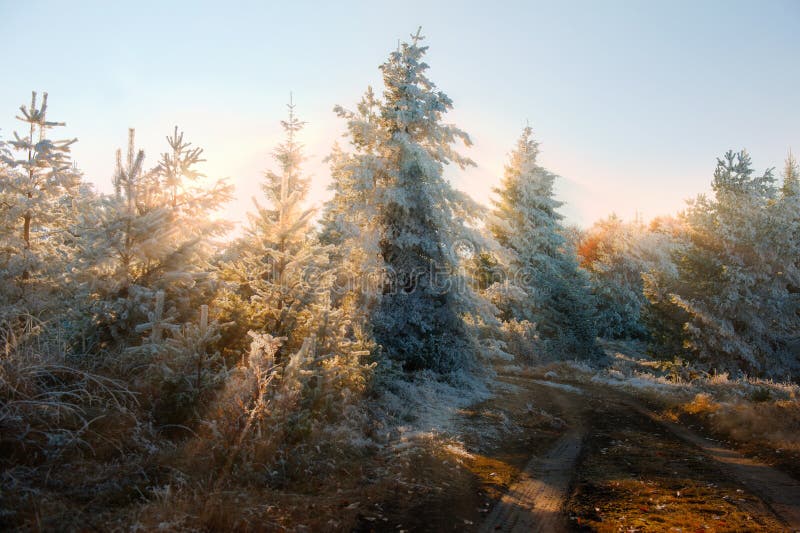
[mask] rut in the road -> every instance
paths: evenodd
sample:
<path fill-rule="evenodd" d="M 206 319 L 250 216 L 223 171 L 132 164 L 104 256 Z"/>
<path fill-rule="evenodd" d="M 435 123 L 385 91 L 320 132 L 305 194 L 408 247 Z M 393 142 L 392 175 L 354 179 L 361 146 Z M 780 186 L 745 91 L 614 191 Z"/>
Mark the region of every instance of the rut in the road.
<path fill-rule="evenodd" d="M 732 478 L 738 480 L 753 492 L 763 498 L 777 515 L 781 517 L 793 531 L 800 531 L 800 482 L 786 474 L 758 461 L 748 458 L 732 449 L 726 448 L 679 425 L 660 418 L 650 411 L 632 403 L 628 404 L 636 410 L 663 425 L 679 438 L 700 448 L 705 454 L 716 462 L 722 471 Z"/>
<path fill-rule="evenodd" d="M 764 502 L 743 505 L 741 511 L 753 512 L 755 522 L 746 522 L 747 526 L 759 523 L 768 529 L 788 527 L 790 531 L 800 531 L 800 482 L 769 466 L 753 460 L 698 435 L 685 427 L 668 422 L 641 406 L 637 400 L 619 391 L 602 390 L 592 387 L 590 392 L 570 386 L 518 377 L 504 376 L 508 379 L 551 388 L 550 396 L 563 406 L 568 418 L 578 425 L 562 437 L 544 458 L 531 460 L 518 481 L 495 507 L 480 531 L 560 531 L 569 529 L 564 512 L 564 505 L 582 443 L 589 449 L 593 441 L 584 441 L 585 427 L 595 427 L 586 417 L 605 416 L 634 421 L 631 427 L 633 431 L 648 431 L 630 415 L 634 412 L 644 416 L 664 427 L 680 441 L 690 445 L 712 461 L 717 468 L 703 471 L 703 477 L 687 477 L 688 480 L 709 481 L 708 487 L 714 487 L 714 470 L 725 478 L 739 482 Z M 650 469 L 649 476 L 659 476 L 662 472 L 653 470 L 654 463 L 671 459 L 655 447 L 653 451 L 655 460 L 642 466 L 645 470 Z M 644 521 L 649 524 L 658 517 L 648 509 L 642 509 Z M 696 461 L 697 455 L 687 455 L 677 461 Z M 611 455 L 605 456 L 602 449 L 599 456 L 613 462 Z M 746 495 L 742 494 L 735 502 L 740 505 Z M 778 525 L 777 516 L 785 522 L 784 526 Z M 630 465 L 625 457 L 619 457 L 621 461 Z M 627 424 L 616 429 L 627 430 Z M 690 463 L 682 463 L 684 470 Z M 691 454 L 690 447 L 684 453 Z M 733 503 L 730 497 L 725 503 Z M 612 524 L 603 522 L 603 526 Z"/>
<path fill-rule="evenodd" d="M 562 509 L 567 490 L 572 476 L 572 472 L 580 451 L 584 430 L 580 427 L 570 430 L 558 440 L 545 457 L 532 459 L 521 473 L 520 478 L 496 506 L 481 528 L 482 532 L 544 532 L 561 531 L 566 529 Z"/>

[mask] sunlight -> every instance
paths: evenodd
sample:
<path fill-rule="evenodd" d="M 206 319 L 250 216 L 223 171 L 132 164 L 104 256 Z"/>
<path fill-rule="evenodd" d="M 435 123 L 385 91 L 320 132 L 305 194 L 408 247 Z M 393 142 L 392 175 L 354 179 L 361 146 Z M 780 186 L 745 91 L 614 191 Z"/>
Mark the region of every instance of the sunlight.
<path fill-rule="evenodd" d="M 798 142 L 797 71 L 796 4 L 587 4 L 449 5 L 411 0 L 402 6 L 336 3 L 235 6 L 178 1 L 138 8 L 41 1 L 0 6 L 0 30 L 7 39 L 0 158 L 0 531 L 292 531 L 301 532 L 800 531 L 800 167 L 789 147 Z"/>

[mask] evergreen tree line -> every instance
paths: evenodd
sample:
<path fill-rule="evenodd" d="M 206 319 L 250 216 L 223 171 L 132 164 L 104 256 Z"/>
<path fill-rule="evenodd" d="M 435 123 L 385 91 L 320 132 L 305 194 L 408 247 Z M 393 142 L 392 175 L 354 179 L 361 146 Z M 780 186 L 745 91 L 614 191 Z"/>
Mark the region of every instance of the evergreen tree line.
<path fill-rule="evenodd" d="M 159 160 L 149 162 L 130 129 L 127 149 L 118 151 L 112 194 L 97 194 L 69 158 L 75 140 L 52 140 L 53 130 L 65 124 L 50 120 L 46 95 L 19 108 L 24 131 L 0 146 L 0 325 L 6 361 L 15 353 L 40 354 L 43 346 L 62 363 L 125 381 L 161 426 L 182 424 L 197 417 L 237 371 L 270 376 L 293 365 L 320 378 L 300 381 L 307 397 L 339 397 L 361 387 L 378 368 L 400 373 L 477 371 L 492 357 L 538 362 L 557 359 L 600 360 L 598 338 L 643 340 L 658 357 L 679 357 L 711 370 L 797 377 L 800 334 L 800 225 L 798 167 L 790 156 L 780 188 L 772 170 L 757 175 L 746 152 L 729 152 L 719 159 L 713 177 L 713 197 L 698 196 L 678 217 L 627 223 L 613 216 L 584 231 L 565 227 L 553 189 L 557 176 L 538 163 L 539 146 L 527 126 L 512 151 L 491 207 L 484 207 L 449 185 L 444 169 L 475 164 L 458 150 L 470 146 L 470 135 L 444 120 L 453 103 L 428 77 L 420 32 L 394 50 L 380 67 L 384 85 L 380 95 L 368 88 L 354 109 L 334 108 L 347 127 L 346 146 L 335 145 L 329 158 L 333 196 L 318 213 L 306 204 L 310 178 L 303 172 L 302 123 L 290 101 L 283 142 L 275 148 L 273 169 L 266 172 L 243 236 L 227 243 L 223 238 L 231 227 L 214 215 L 233 195 L 231 184 L 202 175 L 203 150 L 192 145 L 178 128 L 171 132 Z"/>

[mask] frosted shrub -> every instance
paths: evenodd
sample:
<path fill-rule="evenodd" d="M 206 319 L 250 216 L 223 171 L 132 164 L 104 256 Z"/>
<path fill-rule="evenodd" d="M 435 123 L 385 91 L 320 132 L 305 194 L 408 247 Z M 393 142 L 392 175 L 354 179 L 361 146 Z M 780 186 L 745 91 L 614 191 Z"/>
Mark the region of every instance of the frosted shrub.
<path fill-rule="evenodd" d="M 614 214 L 607 218 L 596 222 L 582 237 L 578 252 L 582 264 L 589 272 L 598 306 L 598 320 L 601 336 L 608 339 L 648 339 L 648 334 L 643 315 L 647 305 L 642 275 L 653 269 L 668 271 L 675 268 L 670 257 L 676 246 L 676 240 L 668 233 L 661 230 L 657 220 L 648 228 L 639 221 L 625 222 Z"/>
<path fill-rule="evenodd" d="M 505 342 L 506 350 L 520 361 L 529 364 L 535 364 L 540 362 L 540 355 L 536 348 L 536 329 L 534 324 L 526 320 L 519 321 L 515 320 L 510 320 L 502 323 L 501 330 L 502 337 Z"/>
<path fill-rule="evenodd" d="M 222 476 L 227 476 L 236 465 L 259 465 L 257 474 L 272 480 L 311 467 L 314 454 L 345 443 L 339 442 L 344 435 L 340 430 L 349 423 L 362 424 L 359 412 L 349 408 L 357 403 L 366 389 L 373 365 L 361 362 L 367 352 L 353 352 L 343 355 L 321 356 L 317 354 L 314 339 L 307 338 L 300 349 L 280 364 L 276 364 L 276 354 L 284 340 L 270 335 L 251 332 L 250 350 L 245 360 L 231 372 L 223 391 L 213 405 L 203 424 L 205 436 L 195 444 L 216 456 L 216 464 L 224 464 Z"/>
<path fill-rule="evenodd" d="M 114 352 L 119 348 L 138 344 L 137 327 L 149 321 L 148 314 L 158 293 L 163 291 L 167 297 L 162 316 L 176 324 L 187 322 L 202 302 L 209 300 L 214 291 L 214 278 L 209 271 L 207 262 L 211 254 L 210 242 L 227 231 L 228 224 L 208 216 L 231 198 L 232 187 L 223 180 L 214 181 L 210 187 L 200 187 L 201 174 L 197 168 L 203 150 L 191 146 L 177 129 L 167 139 L 169 149 L 155 168 L 145 169 L 145 151 L 136 149 L 134 129 L 129 130 L 127 157 L 118 149 L 113 194 L 103 196 L 81 214 L 78 226 L 77 250 L 70 269 L 76 284 L 75 304 L 79 311 L 76 321 L 82 324 L 82 342 L 90 347 L 92 352 Z"/>
<path fill-rule="evenodd" d="M 797 289 L 800 284 L 800 270 L 798 262 L 798 197 L 790 180 L 788 188 L 779 196 L 771 169 L 756 175 L 748 153 L 730 151 L 718 160 L 712 183 L 713 197 L 698 196 L 681 216 L 686 228 L 687 245 L 675 251 L 675 272 L 654 272 L 645 279 L 645 292 L 661 319 L 657 323 L 672 336 L 671 343 L 685 357 L 719 371 L 745 372 L 769 376 L 797 375 L 800 364 L 797 352 L 792 346 L 800 329 Z M 794 166 L 789 163 L 787 173 L 795 173 Z"/>
<path fill-rule="evenodd" d="M 201 305 L 197 322 L 171 327 L 165 339 L 154 339 L 140 347 L 132 349 L 136 353 L 149 352 L 148 380 L 155 392 L 153 411 L 156 422 L 162 424 L 172 424 L 181 423 L 197 416 L 199 407 L 209 399 L 213 391 L 223 384 L 228 372 L 219 351 L 213 348 L 221 336 L 220 331 L 222 326 L 216 321 L 209 321 L 209 309 L 207 305 Z M 159 293 L 158 297 L 163 299 L 163 293 Z M 157 328 L 156 324 L 145 324 Z"/>

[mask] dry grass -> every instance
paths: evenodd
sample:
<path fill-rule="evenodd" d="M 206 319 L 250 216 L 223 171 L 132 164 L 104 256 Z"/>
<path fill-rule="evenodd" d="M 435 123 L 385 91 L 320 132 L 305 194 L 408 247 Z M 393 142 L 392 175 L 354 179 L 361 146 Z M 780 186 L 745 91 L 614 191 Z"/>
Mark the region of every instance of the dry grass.
<path fill-rule="evenodd" d="M 0 468 L 0 527 L 46 528 L 59 523 L 69 524 L 76 516 L 75 501 L 84 506 L 116 499 L 124 490 L 119 480 L 135 478 L 146 464 L 138 455 L 150 445 L 148 428 L 139 421 L 136 395 L 119 381 L 92 372 L 66 360 L 59 344 L 52 345 L 53 337 L 45 334 L 44 325 L 30 319 L 16 323 L 13 329 L 6 328 L 0 336 L 5 342 L 5 350 L 0 359 Z M 107 489 L 102 495 L 98 491 L 99 486 Z M 131 465 L 134 456 L 140 464 Z"/>
<path fill-rule="evenodd" d="M 711 404 L 707 410 L 701 410 L 700 414 L 706 417 L 711 428 L 716 432 L 729 435 L 733 440 L 744 442 L 761 442 L 774 448 L 794 452 L 800 452 L 800 403 L 796 400 L 776 400 L 756 403 L 747 402 L 716 404 Z"/>
<path fill-rule="evenodd" d="M 626 350 L 623 344 L 613 346 L 609 366 L 595 371 L 589 381 L 596 384 L 610 385 L 619 388 L 660 408 L 669 419 L 700 427 L 720 440 L 729 441 L 747 453 L 800 474 L 800 401 L 800 386 L 790 382 L 779 382 L 745 376 L 732 379 L 728 373 L 708 373 L 701 371 L 682 361 L 666 362 L 650 359 L 634 347 Z"/>
<path fill-rule="evenodd" d="M 130 417 L 132 405 L 136 404 L 134 394 L 119 382 L 36 355 L 22 357 L 16 354 L 0 360 L 0 446 L 16 460 L 25 457 L 28 462 L 34 456 L 50 460 L 78 449 L 97 455 L 98 445 L 122 448 L 121 435 L 112 438 L 108 430 L 120 421 L 119 417 Z"/>
<path fill-rule="evenodd" d="M 373 365 L 361 363 L 359 353 L 348 356 L 321 357 L 316 354 L 313 342 L 309 340 L 282 365 L 275 364 L 275 354 L 282 340 L 254 333 L 251 349 L 245 361 L 230 373 L 225 386 L 194 429 L 194 434 L 167 460 L 176 470 L 171 482 L 156 491 L 156 496 L 145 503 L 131 520 L 140 529 L 182 530 L 189 529 L 242 531 L 279 530 L 292 525 L 324 530 L 333 527 L 326 521 L 338 514 L 333 510 L 340 498 L 331 496 L 343 491 L 352 492 L 354 481 L 362 479 L 359 469 L 369 464 L 369 441 L 364 438 L 368 419 L 361 403 Z M 325 514 L 302 519 L 302 512 L 310 506 Z"/>
<path fill-rule="evenodd" d="M 605 401 L 603 388 L 593 386 L 592 395 L 595 399 L 590 437 L 586 441 L 574 491 L 567 505 L 572 525 L 577 530 L 612 532 L 624 531 L 780 531 L 783 526 L 768 507 L 745 487 L 730 478 L 696 448 L 684 442 L 664 428 L 653 424 L 651 419 L 619 403 Z M 704 411 L 710 407 L 708 396 L 700 396 L 692 407 Z"/>
<path fill-rule="evenodd" d="M 374 521 L 397 520 L 418 500 L 436 496 L 454 478 L 473 479 L 456 442 L 447 433 L 451 417 L 462 407 L 485 393 L 479 380 L 455 376 L 449 380 L 427 375 L 411 381 L 397 381 L 395 375 L 384 376 L 383 388 L 393 381 L 395 387 L 375 389 L 372 364 L 363 363 L 366 353 L 357 351 L 330 356 L 318 356 L 311 341 L 281 364 L 275 364 L 274 351 L 279 341 L 259 336 L 247 359 L 227 373 L 224 387 L 217 390 L 198 418 L 177 431 L 155 431 L 151 421 L 153 400 L 136 402 L 137 394 L 107 376 L 123 374 L 111 353 L 93 370 L 66 363 L 61 350 L 43 345 L 39 335 L 26 343 L 16 336 L 10 353 L 0 361 L 0 441 L 3 472 L 0 478 L 0 528 L 73 530 L 97 529 L 267 531 L 305 528 L 316 531 L 364 528 Z M 141 397 L 154 392 L 146 381 L 127 376 Z M 402 495 L 399 507 L 391 507 L 398 495 Z"/>

